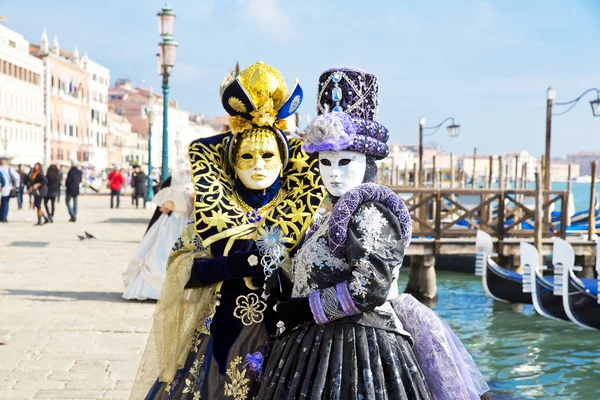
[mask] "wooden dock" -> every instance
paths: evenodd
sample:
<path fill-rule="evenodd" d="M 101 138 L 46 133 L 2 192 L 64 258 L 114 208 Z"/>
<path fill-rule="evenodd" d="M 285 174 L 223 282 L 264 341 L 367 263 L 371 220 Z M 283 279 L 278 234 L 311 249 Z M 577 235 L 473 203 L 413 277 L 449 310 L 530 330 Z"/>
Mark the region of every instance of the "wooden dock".
<path fill-rule="evenodd" d="M 549 256 L 552 251 L 552 237 L 558 237 L 568 240 L 575 250 L 576 264 L 584 267 L 583 277 L 593 277 L 596 256 L 595 229 L 578 232 L 573 236 L 567 236 L 570 220 L 568 202 L 570 191 L 540 190 L 540 185 L 535 189 L 483 189 L 408 187 L 394 186 L 390 187 L 405 201 L 413 220 L 413 240 L 406 254 L 411 256 L 411 269 L 407 291 L 425 299 L 436 299 L 435 257 L 439 255 L 475 255 L 476 232 L 481 229 L 492 236 L 499 263 L 505 267 L 515 269 L 520 266 L 520 241 L 532 242 L 542 255 Z M 595 216 L 593 211 L 588 218 L 588 226 L 595 227 Z M 557 217 L 552 218 L 552 211 L 560 211 Z"/>

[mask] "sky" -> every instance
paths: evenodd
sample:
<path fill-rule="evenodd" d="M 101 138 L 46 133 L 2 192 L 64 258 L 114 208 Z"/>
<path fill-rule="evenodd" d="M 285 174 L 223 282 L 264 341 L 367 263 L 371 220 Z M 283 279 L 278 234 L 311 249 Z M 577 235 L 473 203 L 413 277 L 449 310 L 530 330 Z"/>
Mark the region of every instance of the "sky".
<path fill-rule="evenodd" d="M 322 71 L 334 66 L 351 66 L 367 70 L 378 77 L 380 104 L 377 120 L 391 130 L 389 143 L 418 144 L 418 119 L 424 115 L 428 125 L 436 125 L 447 117 L 453 117 L 462 128 L 459 138 L 450 138 L 444 129 L 425 139 L 425 143 L 439 145 L 444 150 L 458 154 L 471 153 L 476 146 L 480 155 L 526 150 L 537 156 L 544 153 L 546 100 L 546 89 L 550 86 L 556 90 L 558 102 L 571 101 L 589 88 L 600 87 L 600 0 L 452 0 L 344 0 L 173 0 L 169 3 L 176 13 L 175 39 L 179 42 L 178 59 L 171 80 L 171 97 L 179 100 L 182 108 L 212 116 L 224 114 L 218 93 L 219 84 L 238 59 L 242 68 L 260 59 L 282 71 L 290 87 L 297 76 L 306 95 L 299 114 L 315 117 L 317 80 Z M 161 78 L 157 73 L 155 54 L 160 40 L 156 14 L 165 3 L 154 0 L 114 0 L 94 1 L 0 0 L 0 14 L 8 18 L 5 25 L 22 34 L 32 43 L 38 43 L 42 30 L 46 29 L 51 42 L 56 34 L 61 48 L 74 49 L 111 69 L 112 80 L 129 77 L 134 85 L 153 86 L 155 91 L 160 90 Z M 600 150 L 600 118 L 593 117 L 589 103 L 596 95 L 590 92 L 567 114 L 553 118 L 552 155 L 563 157 L 570 152 Z"/>

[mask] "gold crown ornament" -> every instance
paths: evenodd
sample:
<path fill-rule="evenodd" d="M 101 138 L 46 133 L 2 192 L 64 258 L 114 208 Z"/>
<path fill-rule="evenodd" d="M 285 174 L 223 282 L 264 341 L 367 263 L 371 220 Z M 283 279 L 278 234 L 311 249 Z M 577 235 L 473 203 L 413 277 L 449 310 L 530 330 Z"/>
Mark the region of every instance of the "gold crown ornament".
<path fill-rule="evenodd" d="M 285 119 L 296 112 L 302 102 L 303 92 L 296 78 L 292 92 L 288 93 L 286 83 L 282 75 L 278 70 L 271 66 L 259 61 L 242 70 L 238 73 L 236 68 L 227 75 L 221 84 L 220 91 L 223 107 L 230 116 L 230 125 L 233 134 L 250 130 L 254 127 L 269 127 L 284 131 L 287 127 Z"/>

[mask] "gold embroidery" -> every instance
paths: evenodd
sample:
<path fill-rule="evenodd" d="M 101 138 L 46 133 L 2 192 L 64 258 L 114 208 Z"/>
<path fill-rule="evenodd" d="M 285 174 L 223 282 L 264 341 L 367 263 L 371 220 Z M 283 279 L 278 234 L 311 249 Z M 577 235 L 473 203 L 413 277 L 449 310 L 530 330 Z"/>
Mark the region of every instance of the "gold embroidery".
<path fill-rule="evenodd" d="M 246 223 L 246 211 L 238 203 L 234 194 L 232 177 L 227 171 L 227 164 L 226 146 L 232 138 L 230 134 L 224 134 L 220 142 L 213 144 L 200 140 L 192 142 L 189 151 L 195 188 L 195 224 L 197 232 L 207 247 L 209 232 L 216 228 L 216 232 L 224 232 Z M 279 200 L 261 220 L 262 225 L 278 225 L 289 239 L 287 246 L 289 251 L 294 247 L 311 224 L 323 198 L 324 194 L 317 170 L 318 166 L 316 158 L 309 158 L 301 149 L 302 141 L 290 138 L 290 162 L 284 170 L 282 182 L 282 194 Z M 305 212 L 299 215 L 293 212 L 291 206 L 296 204 L 306 204 Z M 299 186 L 304 190 L 299 190 Z"/>
<path fill-rule="evenodd" d="M 235 97 L 231 97 L 227 100 L 229 105 L 234 111 L 242 113 L 246 113 L 247 109 L 243 102 L 239 99 Z"/>
<path fill-rule="evenodd" d="M 202 333 L 198 330 L 197 329 L 196 333 L 193 338 L 192 345 L 192 350 L 195 354 L 196 353 L 198 352 L 198 348 L 202 341 L 201 339 Z"/>
<path fill-rule="evenodd" d="M 241 370 L 236 369 L 238 365 L 242 364 L 242 357 L 239 356 L 230 362 L 230 366 L 226 372 L 227 375 L 231 381 L 231 383 L 225 382 L 225 396 L 234 398 L 234 400 L 245 400 L 249 391 L 248 383 L 252 381 L 246 377 L 246 367 Z"/>
<path fill-rule="evenodd" d="M 289 107 L 289 113 L 292 114 L 294 113 L 300 104 L 300 95 L 296 95 L 293 99 Z"/>
<path fill-rule="evenodd" d="M 202 393 L 200 392 L 195 392 L 194 389 L 196 385 L 198 378 L 199 371 L 202 365 L 204 360 L 204 355 L 198 359 L 194 360 L 192 367 L 189 371 L 189 377 L 185 379 L 185 387 L 181 393 L 190 393 L 194 392 L 194 398 L 196 398 L 196 393 Z"/>
<path fill-rule="evenodd" d="M 266 303 L 260 300 L 258 296 L 254 293 L 251 293 L 247 296 L 238 296 L 236 300 L 236 307 L 234 310 L 234 316 L 242 321 L 244 325 L 248 326 L 254 323 L 261 323 L 264 317 L 263 313 L 266 309 Z"/>

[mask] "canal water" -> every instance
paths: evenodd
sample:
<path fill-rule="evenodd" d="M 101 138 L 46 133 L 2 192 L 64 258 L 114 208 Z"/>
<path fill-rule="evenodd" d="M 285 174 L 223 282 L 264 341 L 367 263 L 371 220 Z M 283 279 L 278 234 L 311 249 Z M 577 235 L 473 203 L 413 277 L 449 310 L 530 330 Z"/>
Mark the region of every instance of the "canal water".
<path fill-rule="evenodd" d="M 437 277 L 439 302 L 433 307 L 449 324 L 467 347 L 492 389 L 491 396 L 494 400 L 533 399 L 600 399 L 600 331 L 585 330 L 567 322 L 547 319 L 536 314 L 532 305 L 505 304 L 496 302 L 484 295 L 480 278 L 470 274 L 439 271 Z M 409 268 L 403 268 L 403 274 L 407 274 Z"/>

